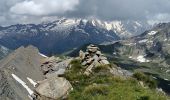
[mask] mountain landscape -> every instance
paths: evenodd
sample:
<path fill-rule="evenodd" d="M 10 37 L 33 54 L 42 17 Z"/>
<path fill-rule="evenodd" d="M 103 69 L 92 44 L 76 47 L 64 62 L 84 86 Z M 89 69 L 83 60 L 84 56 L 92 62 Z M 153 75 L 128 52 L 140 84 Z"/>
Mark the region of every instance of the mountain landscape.
<path fill-rule="evenodd" d="M 170 100 L 170 11 L 170 1 L 166 0 L 148 0 L 146 1 L 140 0 L 61 0 L 0 0 L 0 83 L 0 100 Z"/>
<path fill-rule="evenodd" d="M 119 66 L 125 69 L 130 70 L 136 71 L 141 71 L 150 75 L 152 75 L 158 80 L 160 80 L 164 82 L 162 83 L 160 82 L 159 86 L 163 86 L 164 89 L 169 93 L 170 86 L 169 85 L 170 75 L 169 70 L 170 72 L 169 57 L 169 23 L 161 23 L 163 24 L 159 24 L 152 29 L 148 30 L 145 32 L 138 36 L 132 37 L 132 38 L 108 44 L 102 44 L 97 46 L 108 56 L 108 58 Z M 76 56 L 78 55 L 78 51 L 82 49 L 84 50 L 87 45 L 85 45 L 73 51 L 66 55 L 72 56 Z"/>
<path fill-rule="evenodd" d="M 14 51 L 5 58 L 1 60 L 0 65 L 1 65 L 0 72 L 1 72 L 0 77 L 0 99 L 3 100 L 51 100 L 66 99 L 71 100 L 80 99 L 84 100 L 85 99 L 109 98 L 115 100 L 117 100 L 120 96 L 116 94 L 116 93 L 120 93 L 124 100 L 126 98 L 130 100 L 137 99 L 148 98 L 151 100 L 155 100 L 155 96 L 160 100 L 165 100 L 169 98 L 162 90 L 158 89 L 155 83 L 154 78 L 147 76 L 141 73 L 137 72 L 133 74 L 131 71 L 125 70 L 117 66 L 113 63 L 110 63 L 107 59 L 101 52 L 99 48 L 94 45 L 88 45 L 86 52 L 80 51 L 79 56 L 75 58 L 71 57 L 59 58 L 61 57 L 48 57 L 40 53 L 36 47 L 31 46 L 25 47 L 21 47 Z M 128 92 L 128 94 L 124 90 L 125 88 Z M 111 93 L 115 93 L 115 95 L 114 97 Z M 139 77 L 145 77 L 146 79 L 141 78 Z M 119 90 L 116 89 L 119 88 Z"/>
<path fill-rule="evenodd" d="M 147 29 L 151 27 L 152 26 L 148 24 L 143 22 L 135 21 L 114 21 L 108 22 L 95 19 L 91 20 L 83 19 L 67 19 L 63 18 L 52 22 L 48 22 L 40 24 L 21 24 L 13 25 L 1 28 L 0 31 L 0 44 L 12 50 L 14 50 L 19 47 L 22 46 L 34 45 L 35 46 L 43 53 L 48 55 L 55 54 L 60 54 L 73 49 L 80 46 L 88 43 L 92 43 L 97 44 L 111 42 L 124 38 L 131 37 L 143 32 Z"/>
<path fill-rule="evenodd" d="M 113 21 L 109 22 L 101 21 L 97 19 L 93 20 L 79 19 L 59 19 L 55 21 L 38 24 L 18 24 L 0 28 L 0 46 L 1 44 L 0 53 L 1 57 L 0 66 L 0 99 L 5 100 L 52 100 L 63 99 L 74 100 L 78 99 L 82 100 L 91 99 L 97 100 L 99 98 L 107 98 L 112 100 L 116 100 L 120 97 L 118 95 L 114 97 L 109 94 L 113 92 L 121 94 L 120 96 L 125 100 L 125 96 L 129 100 L 143 100 L 143 98 L 149 98 L 145 100 L 155 100 L 155 96 L 157 96 L 158 100 L 169 100 L 170 88 L 169 83 L 170 77 L 169 52 L 169 40 L 170 36 L 169 33 L 170 23 L 161 23 L 154 26 L 136 21 Z M 129 89 L 128 97 L 124 91 L 127 87 Z M 121 84 L 125 82 L 126 86 L 119 88 Z M 117 84 L 111 83 L 116 80 Z M 132 88 L 137 88 L 134 92 Z M 137 86 L 137 87 L 130 87 L 132 85 Z M 117 88 L 121 89 L 118 92 Z M 83 97 L 79 96 L 83 94 Z"/>

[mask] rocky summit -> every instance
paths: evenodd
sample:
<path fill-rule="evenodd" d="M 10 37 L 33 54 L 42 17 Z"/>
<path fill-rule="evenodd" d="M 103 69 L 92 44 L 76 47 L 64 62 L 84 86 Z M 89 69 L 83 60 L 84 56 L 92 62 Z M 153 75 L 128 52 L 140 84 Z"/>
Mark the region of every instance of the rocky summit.
<path fill-rule="evenodd" d="M 55 100 L 59 98 L 64 98 L 72 88 L 71 84 L 65 78 L 59 77 L 58 78 L 59 73 L 60 75 L 64 73 L 63 71 L 68 65 L 70 60 L 68 60 L 62 61 L 61 59 L 53 57 L 48 57 L 40 53 L 37 48 L 32 46 L 27 46 L 29 47 L 21 47 L 16 50 L 10 54 L 5 58 L 1 60 L 0 65 L 0 100 L 51 100 Z"/>

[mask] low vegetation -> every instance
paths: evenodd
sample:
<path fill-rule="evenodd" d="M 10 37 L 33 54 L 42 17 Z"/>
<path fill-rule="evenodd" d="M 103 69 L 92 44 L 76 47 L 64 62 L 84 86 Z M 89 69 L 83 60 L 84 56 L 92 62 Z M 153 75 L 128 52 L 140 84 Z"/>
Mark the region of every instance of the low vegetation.
<path fill-rule="evenodd" d="M 140 72 L 135 72 L 133 75 L 133 77 L 137 79 L 139 81 L 145 82 L 144 83 L 144 84 L 153 89 L 155 89 L 157 87 L 157 83 L 152 77 L 152 76 L 145 75 L 144 73 Z"/>
<path fill-rule="evenodd" d="M 68 98 L 68 100 L 167 100 L 167 97 L 161 93 L 159 93 L 153 88 L 145 88 L 140 85 L 138 80 L 147 82 L 149 81 L 148 85 L 149 84 L 153 84 L 150 81 L 150 79 L 146 78 L 146 76 L 140 73 L 133 74 L 135 78 L 130 78 L 126 79 L 119 77 L 115 77 L 112 75 L 107 73 L 110 71 L 107 71 L 107 66 L 100 66 L 95 68 L 93 74 L 89 76 L 85 76 L 83 73 L 85 69 L 85 66 L 82 66 L 79 60 L 74 60 L 70 63 L 72 67 L 66 71 L 65 76 L 71 83 L 72 84 L 74 89 L 73 90 L 69 95 Z M 104 73 L 105 71 L 105 75 Z M 143 79 L 144 77 L 144 81 Z"/>

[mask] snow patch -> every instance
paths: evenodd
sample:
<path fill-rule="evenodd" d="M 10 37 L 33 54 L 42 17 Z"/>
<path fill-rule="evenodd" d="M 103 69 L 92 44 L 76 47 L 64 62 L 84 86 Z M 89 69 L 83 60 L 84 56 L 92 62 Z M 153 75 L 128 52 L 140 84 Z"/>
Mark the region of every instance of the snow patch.
<path fill-rule="evenodd" d="M 142 39 L 144 40 L 140 40 L 139 43 L 144 43 L 148 41 L 148 39 Z"/>
<path fill-rule="evenodd" d="M 163 80 L 168 81 L 170 79 L 165 79 Z"/>
<path fill-rule="evenodd" d="M 117 53 L 115 52 L 113 52 L 113 55 L 117 55 Z"/>
<path fill-rule="evenodd" d="M 158 78 L 154 77 L 152 78 L 156 79 Z"/>
<path fill-rule="evenodd" d="M 96 22 L 97 20 L 97 24 L 101 25 L 102 27 L 103 25 L 101 21 L 97 19 Z"/>
<path fill-rule="evenodd" d="M 138 26 L 142 27 L 142 26 L 139 22 L 135 21 L 135 24 Z"/>
<path fill-rule="evenodd" d="M 48 58 L 47 56 L 41 53 L 38 54 L 43 57 Z"/>
<path fill-rule="evenodd" d="M 124 45 L 131 46 L 136 45 L 136 43 L 128 43 L 130 44 L 126 44 Z"/>
<path fill-rule="evenodd" d="M 27 86 L 25 82 L 20 79 L 19 77 L 14 74 L 11 74 L 14 79 L 18 82 L 28 91 L 29 95 L 32 95 L 34 92 Z"/>
<path fill-rule="evenodd" d="M 149 62 L 149 60 L 146 60 L 143 55 L 141 55 L 137 57 L 137 61 L 142 62 Z"/>
<path fill-rule="evenodd" d="M 136 57 L 129 56 L 129 58 L 137 61 L 142 63 L 145 62 L 150 62 L 150 61 L 146 59 L 143 55 L 138 55 L 140 56 Z"/>
<path fill-rule="evenodd" d="M 111 23 L 114 29 L 116 29 L 117 32 L 122 32 L 120 31 L 124 30 L 123 26 L 121 22 L 122 21 L 115 21 L 111 22 Z"/>
<path fill-rule="evenodd" d="M 95 23 L 94 19 L 93 21 L 92 19 L 92 25 L 95 26 L 96 26 Z"/>
<path fill-rule="evenodd" d="M 156 31 L 152 31 L 147 34 L 149 35 L 154 35 L 158 32 Z"/>
<path fill-rule="evenodd" d="M 35 81 L 28 77 L 27 76 L 27 80 L 35 87 L 37 84 Z"/>
<path fill-rule="evenodd" d="M 89 20 L 84 19 L 82 21 L 85 25 L 88 21 Z"/>
<path fill-rule="evenodd" d="M 166 73 L 169 73 L 170 71 L 170 70 L 167 70 Z"/>
<path fill-rule="evenodd" d="M 131 59 L 134 57 L 130 56 L 128 57 Z"/>
<path fill-rule="evenodd" d="M 162 92 L 164 92 L 162 88 L 157 88 L 157 91 Z"/>
<path fill-rule="evenodd" d="M 164 39 L 164 41 L 167 41 L 169 39 Z"/>
<path fill-rule="evenodd" d="M 66 21 L 62 23 L 63 25 L 68 26 L 77 24 L 79 21 L 72 19 L 67 19 Z"/>
<path fill-rule="evenodd" d="M 112 25 L 106 22 L 105 23 L 105 27 L 108 31 L 112 29 Z"/>

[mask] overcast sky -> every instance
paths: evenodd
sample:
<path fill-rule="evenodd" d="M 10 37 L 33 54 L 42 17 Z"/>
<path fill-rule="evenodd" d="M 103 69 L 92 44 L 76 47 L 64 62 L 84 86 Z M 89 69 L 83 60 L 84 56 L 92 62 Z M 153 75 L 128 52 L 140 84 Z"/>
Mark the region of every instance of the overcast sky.
<path fill-rule="evenodd" d="M 170 21 L 170 0 L 0 0 L 0 25 L 7 25 L 19 23 L 32 23 L 39 22 L 50 19 L 55 19 L 59 17 L 78 18 L 98 18 L 104 20 L 143 20 L 166 21 Z"/>

